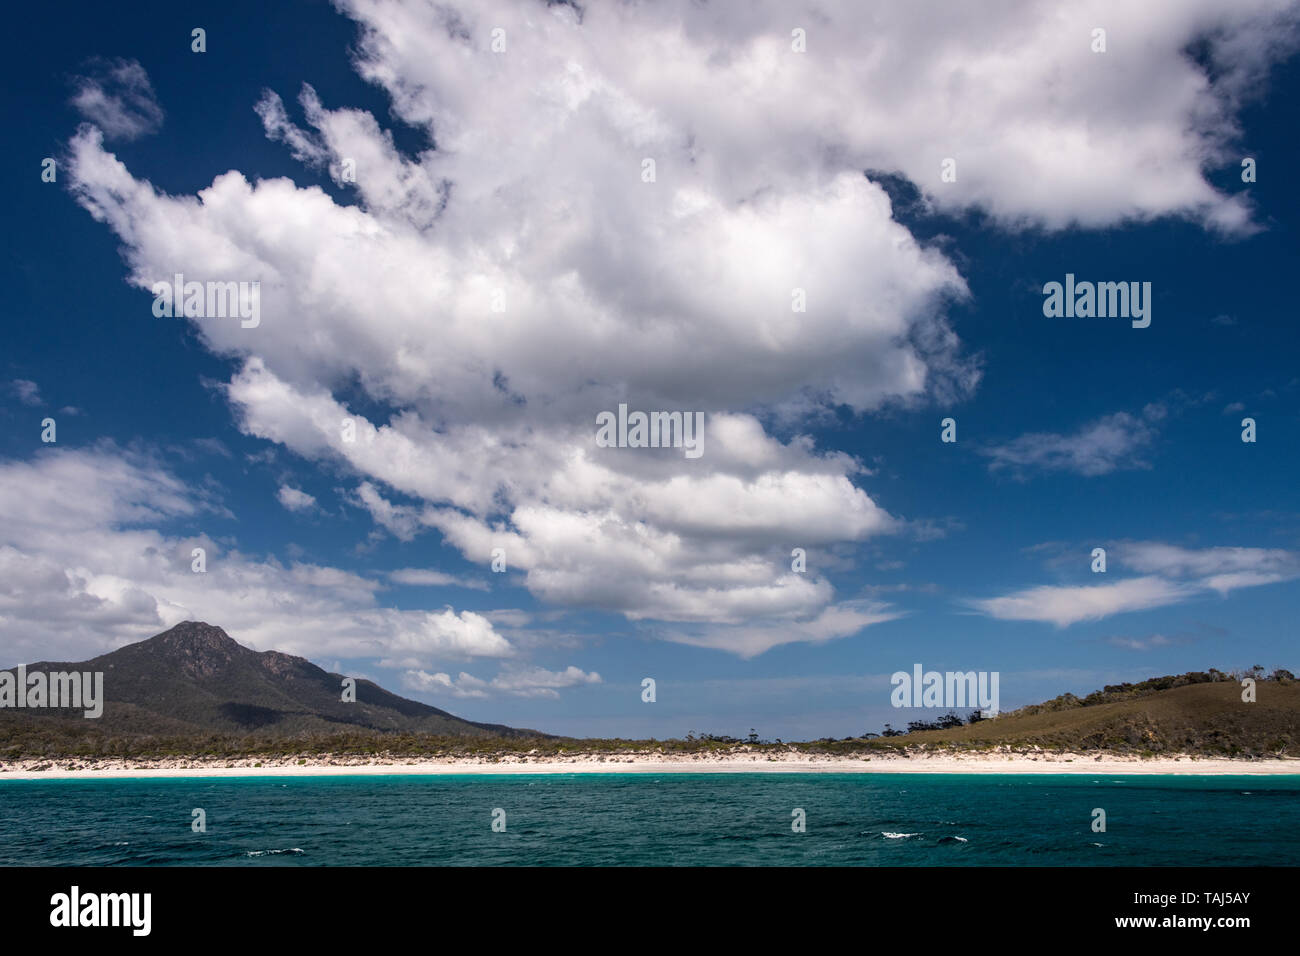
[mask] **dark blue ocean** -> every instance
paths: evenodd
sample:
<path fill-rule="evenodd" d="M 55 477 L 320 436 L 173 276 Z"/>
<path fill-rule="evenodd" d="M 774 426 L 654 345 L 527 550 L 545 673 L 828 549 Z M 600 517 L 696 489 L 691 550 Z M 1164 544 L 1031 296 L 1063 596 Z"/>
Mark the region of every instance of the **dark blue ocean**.
<path fill-rule="evenodd" d="M 637 774 L 384 776 L 0 782 L 0 865 L 207 865 L 230 866 L 427 865 L 895 865 L 1191 866 L 1300 864 L 1300 776 L 1270 777 L 864 774 Z M 206 811 L 206 833 L 191 830 L 194 808 Z M 1106 811 L 1106 832 L 1092 832 L 1094 807 Z M 796 807 L 806 814 L 806 833 L 791 831 Z M 505 810 L 505 832 L 493 832 L 493 810 Z"/>

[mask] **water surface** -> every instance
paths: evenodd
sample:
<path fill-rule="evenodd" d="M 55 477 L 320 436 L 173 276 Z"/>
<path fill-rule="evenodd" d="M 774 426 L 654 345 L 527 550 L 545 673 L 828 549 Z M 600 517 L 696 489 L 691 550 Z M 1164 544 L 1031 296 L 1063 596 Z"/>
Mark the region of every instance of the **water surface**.
<path fill-rule="evenodd" d="M 1300 861 L 1300 776 L 1213 776 L 671 773 L 671 774 L 428 775 L 0 781 L 0 865 L 395 865 L 1088 865 L 1297 865 Z M 192 832 L 193 808 L 206 811 L 206 833 Z M 1091 830 L 1095 807 L 1106 810 L 1106 832 Z M 805 811 L 806 833 L 791 832 L 794 809 Z M 505 810 L 506 832 L 492 831 L 493 810 Z"/>

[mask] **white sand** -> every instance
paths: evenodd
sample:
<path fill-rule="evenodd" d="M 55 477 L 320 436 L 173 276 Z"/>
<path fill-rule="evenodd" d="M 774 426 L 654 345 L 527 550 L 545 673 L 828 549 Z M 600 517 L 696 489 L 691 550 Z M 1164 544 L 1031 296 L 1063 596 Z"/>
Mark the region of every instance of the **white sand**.
<path fill-rule="evenodd" d="M 0 763 L 0 782 L 11 780 L 182 777 L 301 776 L 398 774 L 711 773 L 760 772 L 803 773 L 955 773 L 1127 775 L 1141 774 L 1246 775 L 1300 774 L 1300 759 L 1237 759 L 1176 756 L 1145 758 L 1131 756 L 1007 751 L 979 754 L 874 754 L 866 758 L 814 754 L 788 750 L 779 754 L 741 748 L 726 754 L 667 754 L 655 752 L 561 756 L 505 755 L 498 758 L 424 758 L 332 756 L 195 760 L 177 759 L 22 760 Z"/>

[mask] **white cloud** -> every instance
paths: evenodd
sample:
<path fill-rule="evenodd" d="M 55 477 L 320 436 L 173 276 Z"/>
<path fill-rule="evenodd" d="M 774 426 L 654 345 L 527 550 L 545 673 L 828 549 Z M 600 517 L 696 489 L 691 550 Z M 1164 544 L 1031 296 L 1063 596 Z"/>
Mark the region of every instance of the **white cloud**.
<path fill-rule="evenodd" d="M 382 661 L 381 666 L 414 668 L 423 661 L 439 655 L 498 657 L 507 657 L 514 654 L 514 650 L 508 641 L 496 632 L 491 622 L 485 616 L 469 611 L 456 612 L 449 608 L 437 613 L 403 614 L 403 625 L 385 641 L 384 650 L 392 656 Z"/>
<path fill-rule="evenodd" d="M 456 679 L 444 672 L 432 673 L 421 670 L 407 670 L 402 677 L 403 686 L 411 690 L 435 693 L 445 692 L 457 697 L 488 697 L 492 692 L 523 697 L 559 698 L 559 690 L 601 682 L 600 674 L 593 672 L 588 673 L 570 664 L 564 671 L 550 671 L 539 667 L 504 671 L 489 682 L 462 671 Z"/>
<path fill-rule="evenodd" d="M 342 0 L 340 7 L 364 25 L 358 66 L 364 76 L 388 89 L 405 121 L 432 128 L 440 149 L 422 164 L 460 189 L 505 181 L 515 188 L 502 202 L 517 199 L 524 158 L 542 162 L 548 175 L 564 176 L 561 163 L 576 158 L 575 179 L 602 169 L 604 141 L 617 139 L 632 157 L 659 156 L 664 179 L 704 181 L 710 191 L 733 200 L 787 185 L 812 169 L 897 169 L 942 209 L 982 206 L 1007 223 L 1107 225 L 1175 213 L 1227 228 L 1242 227 L 1247 211 L 1240 198 L 1217 192 L 1205 179 L 1204 165 L 1238 159 L 1228 148 L 1238 131 L 1233 111 L 1295 41 L 1296 6 L 1284 0 L 1198 0 L 1136 5 L 1119 0 L 1084 0 L 1065 8 L 1048 0 L 1013 0 L 993 7 L 957 8 L 941 1 L 882 5 L 757 2 L 730 11 L 682 0 L 653 4 L 590 4 L 579 15 L 570 7 L 537 8 L 505 1 L 448 4 Z M 360 132 L 324 131 L 334 150 L 346 149 Z M 949 156 L 958 160 L 957 183 L 940 182 L 940 163 Z M 1093 54 L 1090 33 L 1100 24 L 1108 31 L 1108 50 Z M 1211 70 L 1188 55 L 1188 46 L 1204 37 Z M 490 53 L 490 30 L 506 30 L 507 52 Z M 807 53 L 791 52 L 791 28 L 807 31 Z"/>
<path fill-rule="evenodd" d="M 496 624 L 511 628 L 524 628 L 533 621 L 533 615 L 520 609 L 500 609 L 485 613 L 487 617 Z"/>
<path fill-rule="evenodd" d="M 28 462 L 0 461 L 0 624 L 7 637 L 5 652 L 11 663 L 39 659 L 80 659 L 144 638 L 186 619 L 216 621 L 243 644 L 315 657 L 395 657 L 408 666 L 475 657 L 508 658 L 516 651 L 485 617 L 472 612 L 401 610 L 381 606 L 375 598 L 383 584 L 342 569 L 301 563 L 287 565 L 231 550 L 205 534 L 179 538 L 153 529 L 176 520 L 194 524 L 227 512 L 202 489 L 187 485 L 142 453 L 102 445 L 93 449 L 44 449 Z M 205 550 L 206 573 L 193 572 L 193 549 Z"/>
<path fill-rule="evenodd" d="M 71 103 L 86 119 L 101 130 L 106 138 L 129 141 L 159 131 L 165 115 L 157 101 L 147 73 L 137 60 L 109 60 L 97 59 L 91 63 L 92 71 L 89 76 L 76 77 L 76 88 Z"/>
<path fill-rule="evenodd" d="M 71 179 L 77 200 L 118 235 L 136 287 L 173 276 L 261 282 L 261 324 L 189 319 L 210 350 L 240 362 L 226 392 L 244 431 L 356 476 L 355 501 L 403 541 L 434 530 L 478 565 L 500 546 L 533 595 L 550 602 L 693 626 L 690 640 L 746 654 L 784 642 L 829 639 L 876 615 L 837 601 L 826 577 L 788 571 L 791 547 L 850 546 L 906 527 L 860 485 L 869 475 L 851 458 L 766 434 L 766 414 L 786 423 L 842 405 L 857 411 L 969 395 L 980 373 L 945 320 L 945 306 L 970 294 L 955 265 L 894 221 L 888 197 L 862 170 L 899 171 L 943 211 L 983 207 L 1005 226 L 1098 226 L 1173 214 L 1233 232 L 1250 228 L 1245 199 L 1215 191 L 1203 170 L 1229 158 L 1238 100 L 1289 42 L 1291 14 L 1281 0 L 1190 1 L 1151 8 L 1094 0 L 1070 7 L 1014 0 L 992 11 L 905 5 L 794 6 L 769 0 L 734 11 L 682 1 L 650 5 L 429 4 L 360 0 L 340 4 L 363 27 L 356 68 L 390 94 L 398 117 L 426 131 L 437 147 L 404 156 L 371 114 L 326 106 L 308 86 L 298 98 L 308 128 L 299 128 L 274 90 L 255 105 L 269 136 L 344 185 L 343 160 L 355 161 L 357 206 L 336 204 L 323 190 L 231 170 L 194 196 L 165 196 L 105 151 L 101 133 L 85 128 L 71 141 Z M 624 400 L 635 409 L 707 412 L 705 456 L 594 447 L 594 416 Z M 1132 461 L 1152 426 L 1115 416 L 1076 438 L 1009 446 L 1010 462 L 1104 472 Z M 336 397 L 354 385 L 392 416 L 370 422 Z M 1206 34 L 1214 78 L 1183 52 Z M 1101 21 L 1111 34 L 1107 54 L 1089 52 L 1090 31 Z M 808 29 L 808 53 L 791 52 L 791 25 Z M 506 29 L 508 52 L 490 52 L 488 30 Z M 958 182 L 938 181 L 943 158 L 958 159 Z M 791 311 L 793 289 L 807 293 L 807 312 Z M 657 161 L 654 183 L 640 179 L 645 157 Z M 343 418 L 356 424 L 355 442 L 343 439 Z"/>
<path fill-rule="evenodd" d="M 490 684 L 493 688 L 512 695 L 528 697 L 544 697 L 557 698 L 559 690 L 589 684 L 602 683 L 600 675 L 595 672 L 585 672 L 571 664 L 562 671 L 552 671 L 538 667 L 507 671 L 494 678 Z"/>
<path fill-rule="evenodd" d="M 428 693 L 446 692 L 457 698 L 482 698 L 488 696 L 485 682 L 462 671 L 457 679 L 444 672 L 431 673 L 421 670 L 409 670 L 403 673 L 401 681 L 403 687 L 409 690 Z"/>
<path fill-rule="evenodd" d="M 288 510 L 297 512 L 309 510 L 316 505 L 316 497 L 288 485 L 280 485 L 277 496 L 280 503 Z"/>
<path fill-rule="evenodd" d="M 1141 572 L 1144 576 L 1099 585 L 1077 586 L 1039 586 L 996 598 L 969 601 L 970 605 L 997 619 L 1050 622 L 1061 628 L 1085 620 L 1095 620 L 1119 613 L 1150 609 L 1191 600 L 1212 591 L 1224 596 L 1237 589 L 1266 585 L 1300 578 L 1300 555 L 1280 549 L 1225 547 L 1191 549 L 1155 542 L 1125 543 L 1113 549 L 1120 563 Z"/>
<path fill-rule="evenodd" d="M 38 407 L 44 403 L 39 393 L 39 387 L 36 382 L 22 379 L 15 379 L 10 384 L 10 389 L 22 404 L 31 407 Z"/>
<path fill-rule="evenodd" d="M 1180 577 L 1196 577 L 1211 580 L 1220 576 L 1243 573 L 1282 577 L 1300 575 L 1300 556 L 1287 550 L 1244 547 L 1214 547 L 1195 549 L 1155 542 L 1138 542 L 1121 545 L 1117 550 L 1117 555 L 1124 564 L 1140 572 Z"/>
<path fill-rule="evenodd" d="M 388 572 L 389 579 L 398 584 L 431 587 L 459 587 L 487 591 L 490 587 L 483 581 L 455 576 L 431 569 L 406 568 Z M 495 621 L 494 617 L 488 616 Z"/>
<path fill-rule="evenodd" d="M 1031 468 L 1053 471 L 1067 471 L 1086 476 L 1099 476 L 1118 470 L 1151 467 L 1141 456 L 1158 435 L 1153 422 L 1159 415 L 1145 414 L 1140 417 L 1121 412 L 1103 418 L 1084 426 L 1073 434 L 1027 433 L 1006 444 L 980 449 L 980 453 L 990 458 L 990 470 L 1008 469 L 1018 475 Z"/>
<path fill-rule="evenodd" d="M 414 412 L 377 428 L 321 392 L 297 393 L 253 359 L 232 382 L 228 391 L 247 431 L 322 460 L 340 460 L 424 504 L 397 504 L 367 480 L 358 485 L 355 498 L 379 524 L 404 541 L 436 528 L 470 560 L 487 567 L 495 547 L 505 549 L 508 568 L 525 572 L 525 585 L 541 598 L 562 605 L 599 607 L 621 611 L 632 619 L 728 623 L 781 613 L 813 621 L 834 596 L 825 578 L 790 573 L 786 541 L 797 540 L 803 546 L 859 540 L 897 530 L 900 524 L 847 478 L 859 468 L 847 455 L 818 455 L 804 438 L 783 444 L 767 436 L 752 415 L 718 414 L 708 420 L 710 450 L 691 475 L 633 450 L 594 448 L 594 426 L 537 428 L 465 426 L 436 431 L 424 427 Z M 337 426 L 346 417 L 355 423 L 355 440 L 347 442 Z M 496 511 L 503 500 L 513 505 L 507 516 Z"/>
<path fill-rule="evenodd" d="M 972 601 L 972 605 L 987 614 L 998 619 L 1048 622 L 1063 627 L 1086 620 L 1096 620 L 1118 613 L 1154 608 L 1180 602 L 1188 597 L 1187 588 L 1155 577 L 1143 577 L 1105 584 L 1084 586 L 1042 586 L 1019 591 L 1002 597 Z"/>
<path fill-rule="evenodd" d="M 1132 638 L 1118 635 L 1107 638 L 1107 643 L 1130 650 L 1144 651 L 1176 645 L 1178 640 L 1157 633 L 1145 638 Z"/>
<path fill-rule="evenodd" d="M 891 609 L 889 605 L 875 602 L 845 602 L 840 605 L 828 608 L 810 622 L 775 621 L 735 626 L 711 628 L 693 633 L 677 631 L 666 634 L 667 639 L 680 643 L 728 651 L 746 659 L 757 656 L 777 646 L 789 643 L 804 643 L 817 644 L 855 635 L 869 626 L 902 617 L 902 613 Z"/>
<path fill-rule="evenodd" d="M 308 165 L 319 166 L 325 163 L 329 156 L 328 151 L 317 138 L 299 129 L 290 122 L 280 97 L 267 89 L 254 108 L 262 120 L 268 139 L 287 143 L 295 159 Z M 320 103 L 311 87 L 304 87 L 303 104 L 312 119 L 320 118 Z"/>

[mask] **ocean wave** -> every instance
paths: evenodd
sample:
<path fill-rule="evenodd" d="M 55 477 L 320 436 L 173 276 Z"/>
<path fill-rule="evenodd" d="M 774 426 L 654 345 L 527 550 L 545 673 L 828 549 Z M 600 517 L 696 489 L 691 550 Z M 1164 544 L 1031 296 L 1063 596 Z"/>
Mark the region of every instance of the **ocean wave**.
<path fill-rule="evenodd" d="M 943 836 L 937 842 L 941 844 L 946 843 L 965 843 L 969 842 L 967 838 L 959 836 Z"/>
<path fill-rule="evenodd" d="M 903 839 L 921 835 L 919 832 L 915 833 L 899 833 L 887 831 L 881 831 L 882 836 L 888 839 Z"/>
<path fill-rule="evenodd" d="M 306 852 L 299 848 L 288 848 L 284 849 L 277 849 L 250 851 L 246 851 L 245 855 L 251 857 L 256 857 L 264 855 L 295 854 L 303 854 Z"/>

